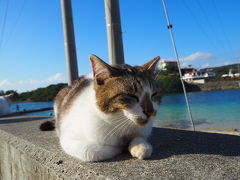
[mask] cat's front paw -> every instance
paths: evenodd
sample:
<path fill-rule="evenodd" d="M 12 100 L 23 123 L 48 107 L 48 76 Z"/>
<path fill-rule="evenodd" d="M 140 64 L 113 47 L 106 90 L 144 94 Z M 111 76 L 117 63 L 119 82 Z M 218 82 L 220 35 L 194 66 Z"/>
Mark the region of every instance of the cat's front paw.
<path fill-rule="evenodd" d="M 151 156 L 152 152 L 152 146 L 148 143 L 142 138 L 138 137 L 139 138 L 136 138 L 130 143 L 129 148 L 128 148 L 132 156 L 138 158 L 138 159 L 142 159 L 149 158 Z"/>

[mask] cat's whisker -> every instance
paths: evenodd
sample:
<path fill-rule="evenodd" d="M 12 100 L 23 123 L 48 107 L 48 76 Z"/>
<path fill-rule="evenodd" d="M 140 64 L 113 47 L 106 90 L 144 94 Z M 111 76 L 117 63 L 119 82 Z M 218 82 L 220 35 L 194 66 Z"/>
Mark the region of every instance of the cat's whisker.
<path fill-rule="evenodd" d="M 122 121 L 124 122 L 120 124 L 122 125 L 118 127 L 119 131 L 116 130 L 116 131 L 112 133 L 110 137 L 111 137 L 116 133 L 118 134 L 115 135 L 119 136 L 120 133 L 124 133 L 125 131 L 126 124 L 127 125 L 130 123 L 127 121 Z M 117 133 L 117 132 L 118 132 L 119 133 Z"/>
<path fill-rule="evenodd" d="M 119 129 L 121 130 L 118 131 L 114 131 L 116 132 L 112 133 L 111 137 L 117 132 L 119 132 L 115 135 L 119 136 L 119 134 L 123 133 L 124 135 L 125 129 L 125 128 L 128 123 L 126 120 L 121 126 Z"/>
<path fill-rule="evenodd" d="M 124 128 L 124 130 L 120 131 L 121 132 L 125 132 L 125 128 L 126 129 L 124 126 L 130 126 L 133 124 L 129 122 L 132 122 L 130 121 L 123 115 L 122 117 L 119 117 L 113 120 L 114 121 L 111 121 L 115 123 L 111 123 L 113 124 L 111 125 L 115 127 L 103 137 L 105 138 L 103 140 L 104 142 L 109 135 L 109 138 L 113 136 L 117 131 L 118 133 L 117 129 L 121 129 Z"/>
<path fill-rule="evenodd" d="M 142 116 L 131 114 L 130 116 L 133 118 L 140 118 Z"/>
<path fill-rule="evenodd" d="M 118 116 L 116 115 L 117 118 L 113 118 L 110 120 L 105 120 L 105 122 L 108 122 L 106 123 L 111 124 L 119 121 L 126 120 L 128 119 L 123 115 Z"/>
<path fill-rule="evenodd" d="M 100 129 L 102 129 L 106 131 L 108 129 L 102 128 L 103 127 L 107 125 L 104 123 L 103 123 L 101 124 L 96 128 L 96 132 Z M 115 129 L 115 126 L 119 124 L 119 122 L 123 122 L 122 121 L 117 119 L 117 120 L 111 123 L 111 127 L 112 125 Z M 106 122 L 106 121 L 105 120 L 105 122 Z M 106 132 L 106 133 L 107 133 L 108 132 Z"/>
<path fill-rule="evenodd" d="M 122 129 L 124 126 L 125 125 L 125 122 L 123 122 L 118 128 L 115 128 L 115 131 L 113 131 L 109 136 L 110 139 L 112 139 L 112 137 L 114 136 L 114 134 L 116 134 L 116 136 L 119 134 L 119 132 L 121 132 L 120 129 Z M 117 133 L 117 134 L 116 133 Z"/>
<path fill-rule="evenodd" d="M 128 127 L 126 134 L 128 135 L 131 129 L 132 129 L 131 126 L 132 128 L 131 123 L 130 124 L 129 122 Z"/>
<path fill-rule="evenodd" d="M 126 123 L 124 121 L 122 122 L 114 127 L 114 128 L 105 135 L 103 139 L 103 142 L 105 142 L 105 141 L 110 134 L 111 136 L 111 133 L 115 131 L 117 129 L 123 124 Z"/>
<path fill-rule="evenodd" d="M 127 133 L 126 133 L 128 129 L 127 128 L 129 127 L 129 123 L 127 122 L 124 126 L 122 131 L 121 132 L 122 135 L 127 135 Z"/>

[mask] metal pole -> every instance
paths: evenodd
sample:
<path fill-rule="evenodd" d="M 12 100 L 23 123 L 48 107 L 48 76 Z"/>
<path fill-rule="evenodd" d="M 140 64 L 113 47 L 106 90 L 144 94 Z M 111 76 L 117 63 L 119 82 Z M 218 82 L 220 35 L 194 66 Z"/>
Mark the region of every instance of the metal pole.
<path fill-rule="evenodd" d="M 61 0 L 62 19 L 64 36 L 64 40 L 65 52 L 67 69 L 68 83 L 70 85 L 72 85 L 73 81 L 78 78 L 78 71 L 77 60 L 75 42 L 74 29 L 72 13 L 72 9 L 71 0 Z"/>
<path fill-rule="evenodd" d="M 182 78 L 181 68 L 178 54 L 174 38 L 172 31 L 172 24 L 170 22 L 167 10 L 166 5 L 164 0 L 162 0 L 162 5 L 163 3 L 164 10 L 166 17 L 167 22 L 170 35 L 172 42 L 172 43 L 174 50 L 175 56 L 177 60 L 178 70 L 179 70 L 179 74 L 183 89 L 184 93 L 184 95 L 188 111 L 190 122 L 191 122 L 193 131 L 195 131 L 195 126 L 192 115 L 191 109 L 189 103 L 188 97 L 186 91 L 186 90 L 183 79 Z"/>
<path fill-rule="evenodd" d="M 124 59 L 123 44 L 122 39 L 121 22 L 120 18 L 119 1 L 117 0 L 105 0 L 105 8 L 106 20 L 107 32 L 108 42 L 109 56 L 110 64 L 124 64 Z"/>

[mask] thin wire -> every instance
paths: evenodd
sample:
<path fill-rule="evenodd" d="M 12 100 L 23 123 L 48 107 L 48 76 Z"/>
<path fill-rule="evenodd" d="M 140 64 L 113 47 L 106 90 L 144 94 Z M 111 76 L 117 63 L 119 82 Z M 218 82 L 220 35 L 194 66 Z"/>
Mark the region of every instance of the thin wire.
<path fill-rule="evenodd" d="M 15 31 L 21 17 L 23 13 L 23 11 L 28 1 L 29 0 L 24 0 L 19 12 L 13 26 L 12 27 L 11 31 L 8 32 L 10 32 L 8 37 L 6 39 L 2 47 L 5 48 L 3 47 L 7 46 L 8 42 L 11 38 L 14 33 L 14 31 Z"/>
<path fill-rule="evenodd" d="M 224 43 L 222 39 L 218 37 L 218 34 L 214 28 L 214 26 L 211 22 L 207 14 L 207 13 L 202 5 L 199 0 L 196 0 L 198 6 L 202 13 L 204 18 L 205 18 L 205 22 L 209 25 L 206 27 L 211 30 L 212 34 L 214 34 L 213 38 L 214 36 L 217 43 L 218 42 L 217 44 L 224 49 L 226 50 L 224 51 L 227 51 L 226 47 L 226 43 Z M 221 44 L 221 45 L 219 44 L 220 42 Z"/>
<path fill-rule="evenodd" d="M 9 4 L 9 0 L 7 1 L 6 10 L 4 16 L 2 30 L 1 28 L 0 41 L 0 50 L 2 45 L 3 39 L 3 38 L 5 31 L 6 19 L 7 19 Z"/>
<path fill-rule="evenodd" d="M 187 4 L 185 0 L 182 0 L 183 4 L 188 11 L 195 23 L 198 25 L 199 29 L 208 41 L 212 46 L 212 47 L 218 51 L 220 55 L 221 50 L 210 37 L 207 32 L 206 32 L 198 19 L 195 15 L 193 11 L 191 9 Z"/>
<path fill-rule="evenodd" d="M 195 131 L 195 127 L 192 115 L 191 109 L 189 103 L 188 97 L 186 91 L 186 90 L 183 79 L 182 78 L 181 68 L 178 54 L 174 38 L 172 31 L 172 24 L 171 26 L 167 10 L 166 5 L 164 0 L 162 0 L 163 5 L 164 9 L 164 10 L 166 17 L 167 22 L 169 31 L 171 37 L 172 43 L 174 50 L 175 55 L 177 60 L 178 69 L 180 78 L 182 85 L 184 93 L 186 103 L 189 116 L 189 118 L 191 122 L 193 130 L 194 131 Z"/>
<path fill-rule="evenodd" d="M 230 51 L 230 57 L 231 55 L 233 60 L 235 59 L 234 56 L 235 55 L 236 57 L 236 55 L 233 50 L 232 46 L 225 30 L 223 22 L 218 9 L 216 4 L 214 0 L 212 0 L 212 3 L 214 7 L 216 16 L 217 16 L 218 20 L 220 26 L 219 26 L 226 41 L 225 46 L 226 44 Z"/>

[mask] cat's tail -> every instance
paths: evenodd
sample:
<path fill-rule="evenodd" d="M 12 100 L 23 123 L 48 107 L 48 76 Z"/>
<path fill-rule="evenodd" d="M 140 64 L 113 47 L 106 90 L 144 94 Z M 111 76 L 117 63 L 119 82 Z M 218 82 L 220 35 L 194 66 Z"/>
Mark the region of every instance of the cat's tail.
<path fill-rule="evenodd" d="M 46 121 L 42 123 L 39 127 L 40 130 L 43 131 L 53 131 L 55 128 L 55 120 L 49 120 L 51 121 Z"/>

